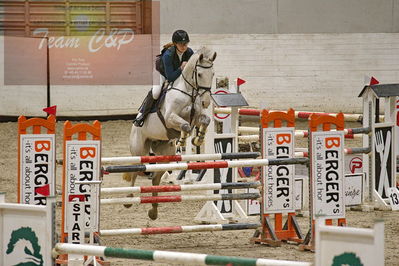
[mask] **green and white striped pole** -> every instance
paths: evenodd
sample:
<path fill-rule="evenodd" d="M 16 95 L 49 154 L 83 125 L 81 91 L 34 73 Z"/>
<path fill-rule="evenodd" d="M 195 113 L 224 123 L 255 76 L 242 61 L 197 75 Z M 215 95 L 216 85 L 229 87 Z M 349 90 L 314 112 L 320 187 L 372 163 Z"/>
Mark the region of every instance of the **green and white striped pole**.
<path fill-rule="evenodd" d="M 202 254 L 177 252 L 163 251 L 140 250 L 134 249 L 114 248 L 102 246 L 84 245 L 61 243 L 57 243 L 54 249 L 56 254 L 75 254 L 91 256 L 124 258 L 131 259 L 146 260 L 158 262 L 174 264 L 199 265 L 241 265 L 245 266 L 254 265 L 280 266 L 284 265 L 297 266 L 308 266 L 312 265 L 311 263 L 280 260 L 248 258 L 240 257 L 217 256 Z"/>

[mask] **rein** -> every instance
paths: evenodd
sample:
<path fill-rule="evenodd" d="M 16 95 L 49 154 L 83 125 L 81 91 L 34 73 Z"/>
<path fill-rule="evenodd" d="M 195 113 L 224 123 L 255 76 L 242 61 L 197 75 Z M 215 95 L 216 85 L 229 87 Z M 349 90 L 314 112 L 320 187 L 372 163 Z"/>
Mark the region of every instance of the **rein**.
<path fill-rule="evenodd" d="M 195 85 L 192 85 L 183 74 L 184 73 L 181 74 L 185 82 L 192 88 L 191 93 L 191 95 L 188 93 L 179 89 L 173 87 L 168 90 L 175 90 L 179 91 L 188 96 L 191 98 L 192 106 L 190 114 L 190 125 L 192 124 L 195 113 L 195 110 L 194 106 L 196 99 L 199 95 L 201 97 L 207 92 L 211 93 L 211 87 L 207 87 L 199 86 L 198 81 L 197 69 L 198 67 L 206 69 L 213 68 L 213 63 L 209 66 L 205 66 L 198 64 L 199 59 L 197 61 L 192 75 L 192 79 L 195 79 Z M 200 90 L 204 90 L 205 91 L 200 94 Z"/>

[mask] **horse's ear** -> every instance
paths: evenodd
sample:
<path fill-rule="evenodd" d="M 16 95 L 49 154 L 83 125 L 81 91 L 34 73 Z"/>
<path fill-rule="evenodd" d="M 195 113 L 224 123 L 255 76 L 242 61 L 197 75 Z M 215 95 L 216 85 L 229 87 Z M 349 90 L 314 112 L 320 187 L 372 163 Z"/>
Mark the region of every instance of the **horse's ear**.
<path fill-rule="evenodd" d="M 199 56 L 199 60 L 200 62 L 203 58 L 203 54 L 202 52 Z"/>
<path fill-rule="evenodd" d="M 217 55 L 217 54 L 215 51 L 214 53 L 211 59 L 210 59 L 212 62 L 216 59 Z"/>

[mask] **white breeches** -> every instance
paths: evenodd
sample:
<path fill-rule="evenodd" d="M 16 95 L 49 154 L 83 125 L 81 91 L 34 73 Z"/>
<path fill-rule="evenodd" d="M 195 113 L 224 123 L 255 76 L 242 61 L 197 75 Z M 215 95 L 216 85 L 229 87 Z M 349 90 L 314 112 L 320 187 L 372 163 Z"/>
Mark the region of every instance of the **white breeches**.
<path fill-rule="evenodd" d="M 164 84 L 165 79 L 161 74 L 160 77 L 160 85 L 153 85 L 152 92 L 153 97 L 155 100 L 159 98 L 161 92 L 162 86 L 163 82 Z"/>

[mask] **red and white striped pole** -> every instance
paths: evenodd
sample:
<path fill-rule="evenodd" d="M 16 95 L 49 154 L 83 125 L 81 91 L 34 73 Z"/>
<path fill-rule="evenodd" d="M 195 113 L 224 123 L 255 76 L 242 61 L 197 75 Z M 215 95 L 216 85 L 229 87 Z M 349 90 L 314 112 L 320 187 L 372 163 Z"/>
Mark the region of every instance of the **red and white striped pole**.
<path fill-rule="evenodd" d="M 261 225 L 258 223 L 239 223 L 235 224 L 218 224 L 204 225 L 182 226 L 156 227 L 138 228 L 117 229 L 113 229 L 101 230 L 100 233 L 101 236 L 106 236 L 123 235 L 127 234 L 132 235 L 141 235 L 164 234 L 180 233 L 199 232 L 222 231 L 237 230 L 256 229 Z"/>
<path fill-rule="evenodd" d="M 101 205 L 120 204 L 136 204 L 159 203 L 183 202 L 188 201 L 205 201 L 228 200 L 235 200 L 254 199 L 258 199 L 261 195 L 257 193 L 243 193 L 239 194 L 221 194 L 199 195 L 179 195 L 173 196 L 148 196 L 125 198 L 117 198 L 101 199 Z"/>
<path fill-rule="evenodd" d="M 204 162 L 180 163 L 161 164 L 143 165 L 114 166 L 110 166 L 106 168 L 105 172 L 110 173 L 137 172 L 158 172 L 178 170 L 192 170 L 203 169 L 226 168 L 232 168 L 252 166 L 282 165 L 289 164 L 304 164 L 308 163 L 308 158 L 287 158 L 285 159 L 256 159 L 250 160 L 228 161 Z"/>
<path fill-rule="evenodd" d="M 182 185 L 151 186 L 131 187 L 125 187 L 103 188 L 101 190 L 102 195 L 106 194 L 125 193 L 143 193 L 166 192 L 171 192 L 188 191 L 211 190 L 232 189 L 253 188 L 257 188 L 262 184 L 259 182 L 242 182 L 238 183 L 220 183 L 204 184 Z"/>
<path fill-rule="evenodd" d="M 295 118 L 298 119 L 309 119 L 309 118 L 312 114 L 327 115 L 337 115 L 337 113 L 312 112 L 308 111 L 295 111 Z M 239 111 L 238 111 L 240 115 L 251 116 L 260 116 L 261 110 L 257 109 L 239 109 Z M 361 114 L 344 114 L 344 120 L 348 122 L 358 122 L 362 121 L 363 115 Z M 215 113 L 223 114 L 227 114 L 231 113 L 231 109 L 226 107 L 220 108 L 221 107 L 213 109 Z M 275 112 L 279 110 L 277 110 L 270 110 L 270 112 Z"/>
<path fill-rule="evenodd" d="M 149 163 L 168 162 L 191 161 L 219 160 L 245 159 L 254 159 L 260 157 L 260 153 L 256 152 L 240 152 L 238 153 L 226 153 L 204 154 L 196 154 L 180 155 L 158 156 L 138 156 L 116 157 L 104 157 L 100 160 L 102 164 L 132 164 Z M 62 164 L 64 160 L 57 160 L 57 164 Z"/>

